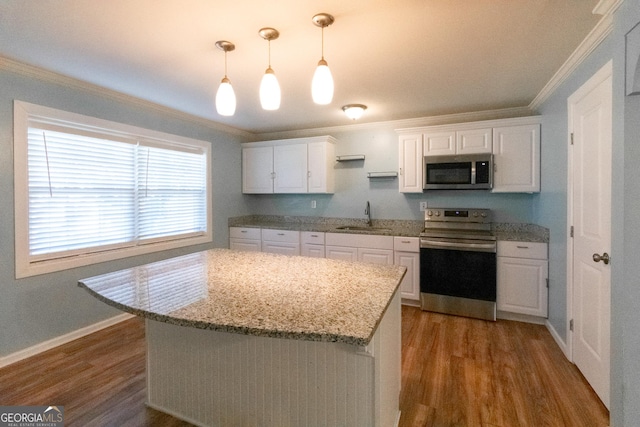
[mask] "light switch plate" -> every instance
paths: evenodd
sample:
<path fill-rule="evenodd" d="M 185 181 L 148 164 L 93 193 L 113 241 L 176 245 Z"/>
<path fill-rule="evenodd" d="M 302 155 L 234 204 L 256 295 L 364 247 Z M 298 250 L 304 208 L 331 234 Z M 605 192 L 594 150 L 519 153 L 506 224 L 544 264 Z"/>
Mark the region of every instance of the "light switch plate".
<path fill-rule="evenodd" d="M 420 205 L 420 211 L 426 211 L 427 207 L 427 202 L 425 201 L 421 201 L 419 207 Z"/>

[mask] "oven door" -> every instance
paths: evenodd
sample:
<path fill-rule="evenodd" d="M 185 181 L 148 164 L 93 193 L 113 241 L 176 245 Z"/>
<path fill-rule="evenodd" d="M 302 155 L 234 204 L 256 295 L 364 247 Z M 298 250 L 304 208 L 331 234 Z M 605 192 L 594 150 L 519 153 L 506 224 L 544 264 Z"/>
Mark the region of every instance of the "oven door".
<path fill-rule="evenodd" d="M 420 277 L 421 305 L 423 310 L 473 317 L 489 320 L 495 320 L 496 312 L 496 245 L 495 241 L 450 242 L 441 240 L 432 241 L 421 239 L 420 258 Z"/>

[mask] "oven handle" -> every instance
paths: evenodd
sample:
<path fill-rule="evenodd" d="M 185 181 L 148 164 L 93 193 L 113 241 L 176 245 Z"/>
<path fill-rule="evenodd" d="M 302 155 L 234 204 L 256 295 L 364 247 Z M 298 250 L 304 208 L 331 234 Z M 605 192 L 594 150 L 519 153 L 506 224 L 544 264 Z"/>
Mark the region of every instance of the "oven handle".
<path fill-rule="evenodd" d="M 448 242 L 444 241 L 434 240 L 420 239 L 420 248 L 430 249 L 440 249 L 463 250 L 475 251 L 484 252 L 496 252 L 496 242 L 481 243 L 459 242 Z"/>

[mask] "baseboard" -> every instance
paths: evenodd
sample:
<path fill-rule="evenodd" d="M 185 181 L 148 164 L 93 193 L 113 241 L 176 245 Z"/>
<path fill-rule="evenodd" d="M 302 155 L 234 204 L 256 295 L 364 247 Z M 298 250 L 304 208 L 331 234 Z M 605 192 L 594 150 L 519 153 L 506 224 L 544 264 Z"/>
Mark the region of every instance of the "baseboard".
<path fill-rule="evenodd" d="M 497 319 L 516 321 L 541 325 L 545 325 L 546 319 L 542 317 L 522 314 L 516 313 L 507 312 L 499 310 L 497 312 Z"/>
<path fill-rule="evenodd" d="M 134 317 L 132 314 L 124 313 L 119 315 L 88 326 L 57 337 L 40 343 L 33 346 L 8 355 L 0 358 L 0 368 L 4 367 L 22 360 L 67 343 L 100 330 L 111 326 Z"/>
<path fill-rule="evenodd" d="M 571 361 L 571 360 L 568 347 L 566 343 L 560 336 L 556 330 L 553 326 L 549 321 L 545 321 L 545 325 L 558 346 L 559 346 L 562 351 L 567 359 Z"/>

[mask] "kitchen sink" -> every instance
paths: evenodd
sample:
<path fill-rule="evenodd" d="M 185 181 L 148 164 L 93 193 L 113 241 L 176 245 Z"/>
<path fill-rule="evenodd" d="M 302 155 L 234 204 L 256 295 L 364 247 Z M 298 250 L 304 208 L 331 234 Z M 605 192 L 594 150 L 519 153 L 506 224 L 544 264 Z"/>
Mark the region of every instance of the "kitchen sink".
<path fill-rule="evenodd" d="M 356 231 L 391 231 L 391 229 L 389 228 L 376 227 L 364 226 L 339 226 L 341 227 L 336 227 L 337 230 Z"/>

